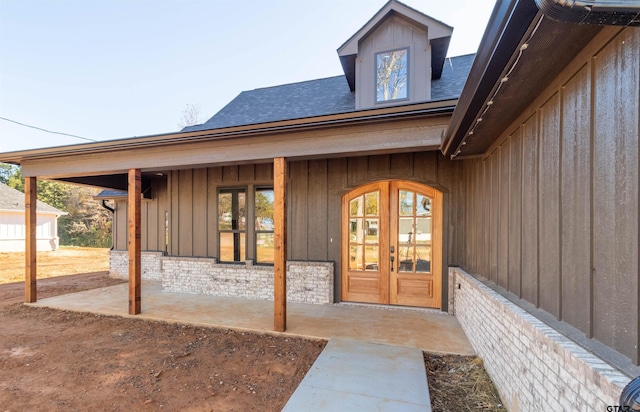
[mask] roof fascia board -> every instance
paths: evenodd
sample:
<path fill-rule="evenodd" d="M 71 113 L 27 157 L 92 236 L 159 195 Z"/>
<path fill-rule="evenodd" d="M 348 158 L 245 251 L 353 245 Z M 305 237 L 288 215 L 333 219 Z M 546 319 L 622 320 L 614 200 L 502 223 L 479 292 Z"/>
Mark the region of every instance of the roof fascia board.
<path fill-rule="evenodd" d="M 173 146 L 132 147 L 117 151 L 117 157 L 111 153 L 103 154 L 88 152 L 65 156 L 26 159 L 22 164 L 23 175 L 56 180 L 89 176 L 121 174 L 133 168 L 141 169 L 144 174 L 162 171 L 243 164 L 267 163 L 278 157 L 285 157 L 291 160 L 323 159 L 371 154 L 386 154 L 425 150 L 438 150 L 450 119 L 450 112 L 442 114 L 425 114 L 413 117 L 378 121 L 330 128 L 305 130 L 292 133 L 283 133 L 247 138 L 197 141 Z"/>
<path fill-rule="evenodd" d="M 444 155 L 451 155 L 456 150 L 497 83 L 509 62 L 517 51 L 520 43 L 534 21 L 536 16 L 540 13 L 533 0 L 512 0 L 497 2 L 490 18 L 475 59 L 455 110 L 452 116 L 451 123 L 440 149 Z"/>
<path fill-rule="evenodd" d="M 19 164 L 24 160 L 33 159 L 53 158 L 81 153 L 89 153 L 93 154 L 118 151 L 129 148 L 162 146 L 214 139 L 230 139 L 238 137 L 250 137 L 276 133 L 291 132 L 342 125 L 359 124 L 374 121 L 402 118 L 431 114 L 443 114 L 453 112 L 457 102 L 456 98 L 442 101 L 413 104 L 402 106 L 379 108 L 311 118 L 288 120 L 275 122 L 216 129 L 155 135 L 73 145 L 29 150 L 0 154 L 0 162 Z"/>

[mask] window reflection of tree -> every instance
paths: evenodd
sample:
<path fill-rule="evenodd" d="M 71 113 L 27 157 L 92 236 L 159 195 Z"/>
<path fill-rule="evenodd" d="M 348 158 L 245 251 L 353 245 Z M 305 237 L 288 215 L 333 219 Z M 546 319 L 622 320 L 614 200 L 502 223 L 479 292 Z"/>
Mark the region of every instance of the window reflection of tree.
<path fill-rule="evenodd" d="M 422 272 L 430 272 L 431 255 L 430 252 L 430 241 L 427 245 L 420 241 L 419 237 L 423 232 L 418 224 L 418 220 L 430 219 L 431 211 L 431 199 L 421 194 L 409 191 L 401 190 L 399 193 L 400 225 L 398 229 L 398 233 L 399 237 L 398 242 L 400 263 L 398 271 L 411 273 Z M 401 224 L 404 220 L 405 224 Z M 428 230 L 430 233 L 430 225 Z"/>
<path fill-rule="evenodd" d="M 407 55 L 407 49 L 377 54 L 377 101 L 385 101 L 399 99 L 407 97 Z"/>

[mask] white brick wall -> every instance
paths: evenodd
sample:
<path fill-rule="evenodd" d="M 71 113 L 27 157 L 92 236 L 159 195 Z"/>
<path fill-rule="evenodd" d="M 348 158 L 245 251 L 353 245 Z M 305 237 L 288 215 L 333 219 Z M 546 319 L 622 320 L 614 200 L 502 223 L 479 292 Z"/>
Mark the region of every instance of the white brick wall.
<path fill-rule="evenodd" d="M 508 410 L 515 411 L 567 410 L 603 412 L 607 410 L 607 406 L 618 404 L 620 393 L 630 378 L 482 283 L 459 268 L 449 268 L 449 283 L 453 292 L 450 296 L 450 312 L 454 313 L 478 355 L 483 359 L 485 367 L 496 386 Z"/>
<path fill-rule="evenodd" d="M 142 252 L 142 279 L 162 280 L 163 291 L 178 293 L 207 294 L 221 296 L 240 297 L 254 299 L 273 300 L 274 292 L 273 284 L 274 274 L 272 266 L 254 266 L 249 262 L 245 265 L 217 264 L 215 258 L 198 258 L 165 256 L 160 252 Z M 287 301 L 303 303 L 322 304 L 333 303 L 334 268 L 331 262 L 293 262 L 287 262 Z M 128 277 L 128 255 L 126 251 L 110 251 L 110 271 L 113 276 L 124 278 Z"/>
<path fill-rule="evenodd" d="M 142 279 L 151 280 L 162 280 L 162 275 L 160 270 L 161 260 L 163 256 L 163 252 L 142 252 L 141 261 L 142 259 L 141 275 Z M 122 251 L 110 250 L 110 275 L 114 277 L 128 279 L 128 251 Z"/>

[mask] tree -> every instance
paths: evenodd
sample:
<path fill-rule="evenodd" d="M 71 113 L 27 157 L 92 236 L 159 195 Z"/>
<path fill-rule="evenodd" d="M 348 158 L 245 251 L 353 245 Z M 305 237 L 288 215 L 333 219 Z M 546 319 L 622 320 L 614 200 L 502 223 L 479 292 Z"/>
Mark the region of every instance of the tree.
<path fill-rule="evenodd" d="M 407 76 L 408 72 L 407 67 L 407 50 L 398 50 L 377 55 L 377 102 L 399 99 L 398 98 L 407 98 Z"/>
<path fill-rule="evenodd" d="M 11 176 L 15 171 L 16 167 L 12 165 L 4 163 L 0 163 L 0 183 L 7 184 Z"/>
<path fill-rule="evenodd" d="M 274 202 L 274 194 L 272 189 L 262 189 L 256 191 L 255 204 L 256 224 L 256 228 L 260 230 L 269 230 L 273 228 Z"/>
<path fill-rule="evenodd" d="M 101 206 L 99 202 L 92 197 L 99 192 L 99 189 L 86 187 L 71 186 L 65 204 L 66 210 L 69 214 L 59 219 L 60 235 L 61 244 L 94 247 L 107 247 L 111 246 L 111 240 L 112 218 L 110 212 Z"/>
<path fill-rule="evenodd" d="M 200 111 L 201 111 L 200 104 L 187 104 L 184 109 L 180 120 L 177 126 L 181 129 L 188 126 L 198 125 L 202 123 Z"/>
<path fill-rule="evenodd" d="M 72 187 L 69 185 L 57 182 L 42 180 L 37 180 L 37 196 L 38 200 L 42 201 L 54 207 L 63 211 L 66 211 L 66 202 Z M 7 185 L 24 193 L 24 180 L 22 176 L 21 169 L 16 167 L 7 180 Z"/>
<path fill-rule="evenodd" d="M 68 215 L 61 216 L 58 221 L 60 244 L 65 245 L 96 247 L 109 247 L 111 242 L 112 219 L 110 213 L 99 204 L 93 197 L 100 189 L 72 185 L 53 181 L 37 180 L 37 199 L 50 205 L 62 211 L 68 212 Z M 24 192 L 24 181 L 20 167 L 0 167 L 0 178 L 6 179 L 6 184 L 15 189 Z"/>
<path fill-rule="evenodd" d="M 12 173 L 8 176 L 6 184 L 11 187 L 22 192 L 24 192 L 24 180 L 22 176 L 21 169 L 19 168 L 15 168 Z"/>

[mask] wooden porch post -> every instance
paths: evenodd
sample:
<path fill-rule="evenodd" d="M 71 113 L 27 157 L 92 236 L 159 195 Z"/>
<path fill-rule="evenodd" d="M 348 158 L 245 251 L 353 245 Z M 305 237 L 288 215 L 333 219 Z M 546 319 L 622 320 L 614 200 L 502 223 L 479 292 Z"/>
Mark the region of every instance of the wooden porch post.
<path fill-rule="evenodd" d="M 136 315 L 141 312 L 141 212 L 141 169 L 130 169 L 128 173 L 128 253 L 129 287 L 129 314 Z"/>
<path fill-rule="evenodd" d="M 274 266 L 274 331 L 284 332 L 286 329 L 286 239 L 286 183 L 288 175 L 286 158 L 275 158 L 274 161 Z"/>
<path fill-rule="evenodd" d="M 25 241 L 25 302 L 30 303 L 36 302 L 37 298 L 36 276 L 37 272 L 36 253 L 37 249 L 36 234 L 37 217 L 36 213 L 37 205 L 37 196 L 36 177 L 25 177 L 24 181 L 25 205 L 25 222 L 26 226 Z"/>

